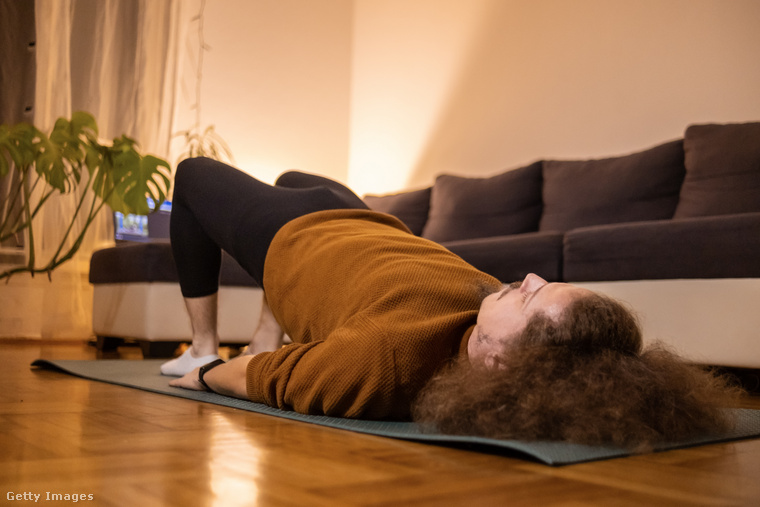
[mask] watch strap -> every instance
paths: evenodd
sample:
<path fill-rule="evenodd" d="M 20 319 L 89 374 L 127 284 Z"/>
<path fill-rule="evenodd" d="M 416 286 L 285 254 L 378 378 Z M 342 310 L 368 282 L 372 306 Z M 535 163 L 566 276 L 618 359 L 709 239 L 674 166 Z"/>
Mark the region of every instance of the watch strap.
<path fill-rule="evenodd" d="M 224 360 L 220 358 L 210 362 L 200 367 L 198 375 L 198 381 L 209 391 L 214 392 L 208 385 L 204 380 L 204 376 L 207 372 L 220 365 L 225 364 Z"/>

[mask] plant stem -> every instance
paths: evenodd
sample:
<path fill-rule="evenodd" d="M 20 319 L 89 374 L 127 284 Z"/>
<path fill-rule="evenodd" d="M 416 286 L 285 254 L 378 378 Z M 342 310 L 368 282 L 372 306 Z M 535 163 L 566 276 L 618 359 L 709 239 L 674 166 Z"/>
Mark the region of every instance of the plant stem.
<path fill-rule="evenodd" d="M 28 267 L 30 270 L 34 270 L 35 264 L 35 250 L 34 233 L 32 225 L 32 220 L 33 216 L 31 212 L 29 200 L 32 192 L 24 188 L 24 192 L 25 196 L 24 201 L 24 206 L 25 214 L 27 219 L 28 227 L 26 227 L 28 231 L 28 237 L 29 243 L 28 247 L 29 251 L 28 256 Z M 32 276 L 34 275 L 34 271 L 32 271 Z"/>
<path fill-rule="evenodd" d="M 75 210 L 67 228 L 60 241 L 58 248 L 52 257 L 51 263 L 56 260 L 58 256 L 64 248 L 66 242 L 75 224 L 83 203 L 86 194 L 84 192 L 79 200 Z"/>
<path fill-rule="evenodd" d="M 7 230 L 6 234 L 0 236 L 0 241 L 3 241 L 16 234 L 29 225 L 27 222 L 22 222 L 22 216 L 24 212 L 24 208 L 23 204 L 19 205 L 16 216 L 11 220 L 11 211 L 16 205 L 18 201 L 24 202 L 21 198 L 22 194 L 26 188 L 26 184 L 31 166 L 27 166 L 19 170 L 20 178 L 12 199 L 7 208 L 7 214 L 3 223 L 0 227 L 0 231 Z M 33 193 L 36 183 L 28 190 Z M 38 175 L 37 183 L 41 177 Z M 13 225 L 8 226 L 9 223 Z"/>

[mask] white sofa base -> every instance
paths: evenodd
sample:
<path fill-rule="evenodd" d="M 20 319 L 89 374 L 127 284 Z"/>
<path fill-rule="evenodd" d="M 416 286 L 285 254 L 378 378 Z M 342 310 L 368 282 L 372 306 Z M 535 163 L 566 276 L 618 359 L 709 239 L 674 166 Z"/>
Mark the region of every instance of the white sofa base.
<path fill-rule="evenodd" d="M 760 368 L 760 279 L 713 279 L 657 280 L 579 283 L 574 284 L 607 294 L 628 304 L 639 316 L 646 344 L 658 340 L 695 363 L 744 368 Z M 148 341 L 190 341 L 191 329 L 178 283 L 97 284 L 94 288 L 93 315 L 93 331 L 98 336 L 131 338 Z M 248 344 L 259 321 L 263 292 L 260 288 L 224 287 L 220 288 L 218 324 L 221 342 Z"/>
<path fill-rule="evenodd" d="M 189 341 L 192 337 L 191 326 L 178 283 L 146 282 L 145 283 L 99 284 L 94 285 L 93 306 L 93 332 L 98 336 L 127 338 L 149 341 Z M 249 343 L 258 324 L 262 305 L 263 292 L 260 288 L 222 286 L 219 291 L 218 330 L 222 343 Z"/>
<path fill-rule="evenodd" d="M 646 343 L 659 340 L 694 363 L 743 368 L 760 368 L 760 278 L 742 279 L 684 279 L 578 283 L 577 285 L 601 292 L 629 304 L 639 317 Z"/>

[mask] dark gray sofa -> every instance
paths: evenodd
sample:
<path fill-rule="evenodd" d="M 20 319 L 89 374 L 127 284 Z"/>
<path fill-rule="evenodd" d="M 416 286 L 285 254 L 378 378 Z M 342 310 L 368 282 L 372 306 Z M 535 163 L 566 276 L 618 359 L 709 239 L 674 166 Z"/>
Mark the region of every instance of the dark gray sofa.
<path fill-rule="evenodd" d="M 392 195 L 367 195 L 364 199 L 371 208 L 398 216 L 415 234 L 437 241 L 480 269 L 506 282 L 519 280 L 532 271 L 550 281 L 563 281 L 589 286 L 630 302 L 635 310 L 646 307 L 641 318 L 652 339 L 662 340 L 701 362 L 760 368 L 760 285 L 760 123 L 689 125 L 683 137 L 629 155 L 593 160 L 543 160 L 487 178 L 471 178 L 441 174 L 431 187 Z M 715 298 L 734 298 L 722 317 L 720 312 L 709 310 Z M 657 301 L 663 292 L 680 301 Z"/>
<path fill-rule="evenodd" d="M 609 280 L 760 277 L 760 123 L 724 125 L 692 125 L 686 131 L 684 138 L 625 156 L 585 161 L 544 160 L 488 178 L 471 178 L 441 174 L 430 188 L 385 196 L 367 195 L 364 199 L 371 208 L 398 216 L 415 234 L 437 241 L 479 268 L 504 281 L 518 280 L 533 271 L 550 281 L 575 282 Z"/>

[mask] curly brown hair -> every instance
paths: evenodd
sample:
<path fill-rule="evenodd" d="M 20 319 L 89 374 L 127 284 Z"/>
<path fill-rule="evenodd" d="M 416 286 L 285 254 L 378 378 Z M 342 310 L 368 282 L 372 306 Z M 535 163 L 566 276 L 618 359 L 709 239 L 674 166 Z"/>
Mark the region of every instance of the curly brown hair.
<path fill-rule="evenodd" d="M 658 344 L 643 350 L 641 332 L 634 316 L 618 302 L 598 293 L 580 298 L 566 308 L 558 322 L 541 315 L 533 317 L 522 334 L 512 340 L 503 354 L 501 370 L 470 364 L 466 358 L 459 359 L 432 380 L 421 393 L 413 407 L 413 418 L 425 428 L 433 428 L 444 433 L 475 435 L 501 439 L 556 440 L 595 445 L 615 445 L 643 451 L 660 442 L 677 441 L 698 435 L 725 430 L 733 424 L 724 406 L 736 406 L 740 391 L 726 380 L 683 360 Z"/>

